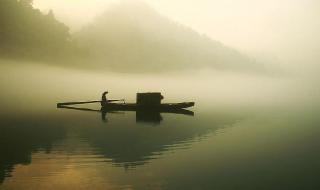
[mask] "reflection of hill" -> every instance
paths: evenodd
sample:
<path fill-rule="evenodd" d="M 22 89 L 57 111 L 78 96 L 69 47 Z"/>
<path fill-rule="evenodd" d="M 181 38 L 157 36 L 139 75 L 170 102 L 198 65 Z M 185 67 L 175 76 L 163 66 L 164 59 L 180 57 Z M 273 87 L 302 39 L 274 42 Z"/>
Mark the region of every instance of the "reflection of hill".
<path fill-rule="evenodd" d="M 82 137 L 98 151 L 98 154 L 101 154 L 108 158 L 111 158 L 116 165 L 133 166 L 144 164 L 153 159 L 162 152 L 172 148 L 173 149 L 186 146 L 196 138 L 203 136 L 210 132 L 231 124 L 235 121 L 235 118 L 220 118 L 216 121 L 211 121 L 207 123 L 202 119 L 200 123 L 196 118 L 190 117 L 163 114 L 163 122 L 158 125 L 144 125 L 126 122 L 122 122 L 115 124 L 104 123 L 104 126 L 94 127 L 83 127 L 79 129 Z"/>
<path fill-rule="evenodd" d="M 88 61 L 92 67 L 93 60 L 97 67 L 126 72 L 162 71 L 200 68 L 207 67 L 219 69 L 238 70 L 253 70 L 260 69 L 253 60 L 231 48 L 229 48 L 220 43 L 202 35 L 189 28 L 174 22 L 158 13 L 146 4 L 139 2 L 122 2 L 110 8 L 93 22 L 85 27 L 74 36 L 80 45 L 88 49 L 91 56 Z"/>
<path fill-rule="evenodd" d="M 0 184 L 10 174 L 16 164 L 31 164 L 32 152 L 43 150 L 50 153 L 54 141 L 63 140 L 68 143 L 66 133 L 78 136 L 90 145 L 96 153 L 112 160 L 112 163 L 119 166 L 133 167 L 147 163 L 169 149 L 174 150 L 183 147 L 187 147 L 190 142 L 194 141 L 198 137 L 202 137 L 210 132 L 231 124 L 236 120 L 234 117 L 218 117 L 219 120 L 210 119 L 210 117 L 200 119 L 195 117 L 172 114 L 161 114 L 163 117 L 163 121 L 155 125 L 155 123 L 136 123 L 136 119 L 133 112 L 121 114 L 109 114 L 106 123 L 101 121 L 100 112 L 78 112 L 71 110 L 60 111 L 63 116 L 51 116 L 38 118 L 34 116 L 2 119 L 0 124 Z M 65 152 L 71 151 L 67 148 L 69 144 L 65 144 Z M 83 146 L 79 142 L 79 149 L 82 150 Z M 71 145 L 76 147 L 76 144 Z M 92 152 L 87 153 L 92 155 Z"/>
<path fill-rule="evenodd" d="M 52 143 L 58 139 L 62 139 L 65 135 L 65 131 L 60 127 L 55 126 L 44 118 L 42 120 L 35 118 L 32 120 L 26 117 L 21 117 L 19 118 L 9 118 L 5 120 L 1 119 L 0 130 L 0 184 L 8 176 L 13 169 L 15 164 L 31 164 L 31 159 L 32 153 L 40 149 L 49 152 L 51 151 Z"/>

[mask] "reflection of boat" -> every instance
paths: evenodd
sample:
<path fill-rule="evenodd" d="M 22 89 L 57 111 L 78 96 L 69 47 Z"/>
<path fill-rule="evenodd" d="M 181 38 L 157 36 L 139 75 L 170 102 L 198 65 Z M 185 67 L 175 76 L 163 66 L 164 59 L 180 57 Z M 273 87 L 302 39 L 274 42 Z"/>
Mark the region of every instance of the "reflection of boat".
<path fill-rule="evenodd" d="M 182 109 L 194 106 L 195 103 L 193 102 L 184 102 L 182 103 L 169 103 L 154 105 L 144 105 L 133 103 L 107 103 L 102 105 L 102 109 L 105 110 L 109 110 L 128 111 L 133 111 L 146 110 L 165 111 L 163 112 L 167 111 L 168 112 Z"/>

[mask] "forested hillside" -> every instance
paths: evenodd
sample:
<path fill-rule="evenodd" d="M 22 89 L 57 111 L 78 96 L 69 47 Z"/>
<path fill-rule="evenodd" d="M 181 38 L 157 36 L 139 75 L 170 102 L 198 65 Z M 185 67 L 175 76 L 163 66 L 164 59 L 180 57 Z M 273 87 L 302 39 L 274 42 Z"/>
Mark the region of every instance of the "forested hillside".
<path fill-rule="evenodd" d="M 54 13 L 50 10 L 47 14 L 43 14 L 40 10 L 33 8 L 32 4 L 32 0 L 1 0 L 0 5 L 0 53 L 2 57 L 13 58 L 24 58 L 38 60 L 50 60 L 64 57 L 66 54 L 70 53 L 72 44 L 70 38 L 69 28 L 65 25 L 55 19 Z"/>

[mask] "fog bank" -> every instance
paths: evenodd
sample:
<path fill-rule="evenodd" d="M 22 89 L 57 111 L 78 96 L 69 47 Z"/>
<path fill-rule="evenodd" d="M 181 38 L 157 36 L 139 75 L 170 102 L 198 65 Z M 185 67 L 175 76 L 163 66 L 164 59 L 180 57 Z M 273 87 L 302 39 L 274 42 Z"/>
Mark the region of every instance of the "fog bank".
<path fill-rule="evenodd" d="M 318 21 L 320 17 L 320 3 L 316 0 L 308 0 L 304 1 L 296 0 L 285 0 L 281 1 L 273 0 L 268 1 L 260 0 L 228 0 L 224 1 L 212 0 L 187 1 L 183 0 L 144 0 L 162 14 L 178 22 L 191 27 L 197 31 L 207 35 L 211 38 L 222 42 L 245 52 L 248 52 L 267 62 L 274 62 L 294 69 L 301 72 L 311 72 L 314 68 L 318 68 L 317 64 L 320 59 L 318 53 L 320 49 L 320 25 Z M 77 31 L 85 24 L 89 22 L 104 11 L 111 3 L 117 3 L 121 0 L 95 0 L 89 1 L 85 0 L 69 1 L 43 0 L 35 0 L 33 5 L 44 11 L 54 10 L 58 18 L 67 24 L 72 27 L 73 31 Z"/>

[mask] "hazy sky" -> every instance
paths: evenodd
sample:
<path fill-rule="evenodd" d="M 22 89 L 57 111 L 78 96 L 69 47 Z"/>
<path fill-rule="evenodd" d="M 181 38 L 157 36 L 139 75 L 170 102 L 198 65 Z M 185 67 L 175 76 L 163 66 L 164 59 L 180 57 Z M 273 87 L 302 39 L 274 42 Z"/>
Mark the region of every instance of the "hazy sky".
<path fill-rule="evenodd" d="M 246 52 L 261 54 L 272 55 L 276 57 L 280 55 L 286 55 L 291 58 L 289 61 L 296 59 L 304 60 L 307 57 L 314 60 L 320 50 L 320 38 L 318 37 L 320 32 L 320 0 L 143 0 L 151 5 L 164 15 L 192 28 L 201 33 L 206 34 L 212 38 L 239 49 Z M 35 0 L 34 5 L 44 11 L 53 9 L 57 17 L 75 30 L 79 29 L 81 25 L 86 23 L 105 10 L 110 3 L 118 2 L 120 0 Z M 299 57 L 300 53 L 304 55 Z"/>

